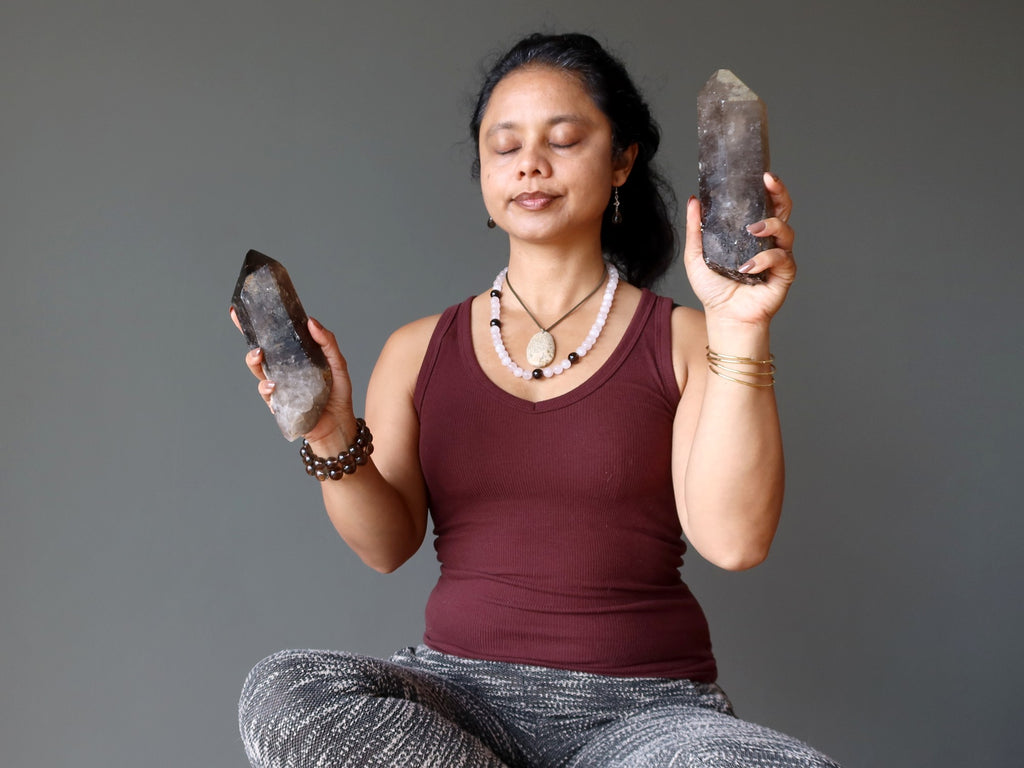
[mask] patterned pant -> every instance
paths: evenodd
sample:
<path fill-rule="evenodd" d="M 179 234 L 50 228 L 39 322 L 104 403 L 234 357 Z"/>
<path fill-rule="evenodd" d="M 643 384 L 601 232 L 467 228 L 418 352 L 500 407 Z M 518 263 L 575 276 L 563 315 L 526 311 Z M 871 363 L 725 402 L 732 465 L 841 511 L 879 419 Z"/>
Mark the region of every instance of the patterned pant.
<path fill-rule="evenodd" d="M 399 652 L 389 661 L 328 651 L 282 651 L 258 663 L 246 680 L 239 705 L 241 734 L 250 763 L 256 768 L 576 768 L 838 768 L 834 762 L 795 739 L 734 717 L 728 699 L 717 685 L 658 678 L 619 678 L 516 664 L 462 659 L 419 646 Z"/>

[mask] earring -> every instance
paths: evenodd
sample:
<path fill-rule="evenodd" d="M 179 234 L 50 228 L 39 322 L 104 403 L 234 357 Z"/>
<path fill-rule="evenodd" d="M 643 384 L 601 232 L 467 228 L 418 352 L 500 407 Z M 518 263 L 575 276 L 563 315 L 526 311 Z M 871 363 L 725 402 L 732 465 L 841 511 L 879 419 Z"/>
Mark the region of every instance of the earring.
<path fill-rule="evenodd" d="M 488 228 L 492 229 L 496 227 L 496 223 L 493 218 L 489 216 L 487 220 L 486 224 Z"/>
<path fill-rule="evenodd" d="M 620 204 L 618 187 L 614 187 L 614 201 L 613 199 L 614 210 L 612 218 L 612 223 L 617 225 L 622 223 L 622 218 L 620 210 Z"/>

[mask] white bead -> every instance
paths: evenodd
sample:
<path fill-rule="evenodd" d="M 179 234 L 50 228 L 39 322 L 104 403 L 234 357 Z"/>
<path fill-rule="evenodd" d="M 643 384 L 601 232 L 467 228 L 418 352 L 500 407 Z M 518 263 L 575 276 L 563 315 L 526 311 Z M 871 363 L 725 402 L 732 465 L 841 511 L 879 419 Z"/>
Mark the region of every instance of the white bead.
<path fill-rule="evenodd" d="M 616 268 L 611 264 L 607 265 L 608 280 L 599 311 L 594 323 L 583 342 L 576 350 L 576 354 L 581 358 L 585 356 L 597 341 L 608 317 L 619 280 L 619 274 Z M 500 326 L 491 326 L 492 342 L 497 355 L 502 364 L 509 369 L 512 374 L 527 381 L 533 380 L 532 370 L 524 370 L 513 361 L 502 340 Z M 548 378 L 568 370 L 573 363 L 566 359 L 554 366 L 541 369 L 544 377 Z M 499 297 L 491 297 L 491 319 L 500 320 L 501 301 Z M 505 267 L 498 274 L 493 284 L 493 289 L 497 291 L 501 289 L 509 267 Z"/>

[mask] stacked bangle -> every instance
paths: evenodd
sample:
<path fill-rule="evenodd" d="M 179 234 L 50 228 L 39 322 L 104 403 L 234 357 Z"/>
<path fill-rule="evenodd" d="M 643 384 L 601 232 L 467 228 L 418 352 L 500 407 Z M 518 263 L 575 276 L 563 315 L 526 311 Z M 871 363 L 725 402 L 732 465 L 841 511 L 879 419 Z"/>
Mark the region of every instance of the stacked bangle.
<path fill-rule="evenodd" d="M 320 481 L 339 480 L 346 475 L 354 474 L 358 466 L 365 465 L 373 451 L 372 435 L 363 418 L 358 418 L 356 438 L 350 447 L 338 455 L 324 458 L 316 455 L 307 440 L 303 439 L 300 454 L 305 465 L 306 473 Z"/>
<path fill-rule="evenodd" d="M 747 357 L 724 355 L 715 352 L 707 348 L 708 367 L 711 372 L 724 379 L 750 387 L 757 388 L 769 388 L 774 386 L 776 368 L 773 355 L 765 360 L 759 360 Z M 756 377 L 753 381 L 733 377 L 724 372 L 750 377 Z M 739 368 L 729 366 L 745 366 Z"/>

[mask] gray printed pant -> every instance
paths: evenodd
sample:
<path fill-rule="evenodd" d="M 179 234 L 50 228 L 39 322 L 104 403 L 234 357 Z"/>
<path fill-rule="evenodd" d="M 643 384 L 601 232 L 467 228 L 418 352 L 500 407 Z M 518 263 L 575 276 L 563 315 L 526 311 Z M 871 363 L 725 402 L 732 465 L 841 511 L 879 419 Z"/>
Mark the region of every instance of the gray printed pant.
<path fill-rule="evenodd" d="M 388 660 L 328 651 L 282 651 L 261 661 L 246 678 L 239 706 L 240 731 L 249 760 L 254 768 L 529 768 L 838 768 L 833 761 L 799 741 L 767 728 L 737 719 L 725 694 L 717 685 L 661 678 L 621 678 L 518 664 L 464 659 L 419 646 L 401 651 Z"/>

